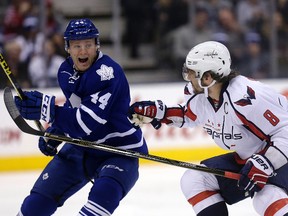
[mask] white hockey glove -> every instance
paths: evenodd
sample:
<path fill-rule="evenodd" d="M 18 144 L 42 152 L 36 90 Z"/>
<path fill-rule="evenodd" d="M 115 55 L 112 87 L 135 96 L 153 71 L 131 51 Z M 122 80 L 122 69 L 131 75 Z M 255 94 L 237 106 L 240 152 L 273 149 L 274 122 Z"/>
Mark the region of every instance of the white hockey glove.
<path fill-rule="evenodd" d="M 151 123 L 152 125 L 155 129 L 159 129 L 161 126 L 161 120 L 164 118 L 166 110 L 166 105 L 160 100 L 156 100 L 158 101 L 144 101 L 136 102 L 130 106 L 128 114 L 129 118 L 135 126 L 141 127 L 144 124 Z"/>

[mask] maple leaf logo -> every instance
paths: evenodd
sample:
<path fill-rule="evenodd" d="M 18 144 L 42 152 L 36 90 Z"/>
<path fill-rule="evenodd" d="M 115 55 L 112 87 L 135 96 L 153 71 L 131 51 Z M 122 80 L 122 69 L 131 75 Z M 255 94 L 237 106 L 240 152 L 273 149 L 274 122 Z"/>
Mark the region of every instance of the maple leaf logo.
<path fill-rule="evenodd" d="M 255 92 L 251 87 L 247 86 L 247 94 L 244 95 L 243 99 L 241 99 L 235 102 L 234 103 L 240 106 L 244 106 L 253 104 L 252 103 L 251 100 L 256 99 Z"/>
<path fill-rule="evenodd" d="M 112 67 L 108 67 L 108 66 L 103 64 L 99 67 L 101 68 L 97 70 L 96 73 L 101 77 L 101 81 L 109 80 L 113 78 L 114 78 L 114 71 Z"/>

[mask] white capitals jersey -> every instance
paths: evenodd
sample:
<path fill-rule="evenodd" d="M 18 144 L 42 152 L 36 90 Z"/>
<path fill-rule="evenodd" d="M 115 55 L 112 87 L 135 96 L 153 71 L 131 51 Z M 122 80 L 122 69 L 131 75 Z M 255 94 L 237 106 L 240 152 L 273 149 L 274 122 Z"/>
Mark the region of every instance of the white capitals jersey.
<path fill-rule="evenodd" d="M 258 81 L 250 80 L 243 76 L 237 76 L 229 82 L 229 84 L 223 87 L 217 109 L 211 98 L 205 97 L 204 93 L 193 95 L 191 83 L 188 84 L 185 89 L 185 95 L 188 100 L 185 107 L 184 123 L 183 127 L 193 127 L 197 125 L 201 125 L 213 139 L 217 145 L 222 148 L 237 152 L 241 159 L 247 159 L 254 153 L 258 153 L 270 144 L 275 146 L 287 156 L 288 154 L 288 103 L 285 97 L 269 87 Z"/>

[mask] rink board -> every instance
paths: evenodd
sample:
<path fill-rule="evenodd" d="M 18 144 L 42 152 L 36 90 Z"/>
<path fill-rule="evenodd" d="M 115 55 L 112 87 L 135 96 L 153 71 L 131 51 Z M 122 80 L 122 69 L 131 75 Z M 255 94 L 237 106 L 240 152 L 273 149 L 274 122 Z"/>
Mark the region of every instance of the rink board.
<path fill-rule="evenodd" d="M 217 147 L 202 128 L 196 128 L 182 129 L 170 127 L 163 125 L 158 131 L 149 125 L 145 125 L 142 129 L 150 150 L 149 154 L 184 161 L 199 161 L 212 156 L 221 154 L 227 152 Z M 7 111 L 3 102 L 3 91 L 0 91 L 0 117 L 1 121 L 0 128 L 0 171 L 30 170 L 42 168 L 50 161 L 51 157 L 47 157 L 41 154 L 38 148 L 38 137 L 23 133 L 19 130 L 11 119 Z M 152 100 L 161 99 L 168 105 L 183 103 L 183 88 L 186 83 L 182 83 L 170 83 L 134 85 L 131 86 L 131 101 L 148 100 Z M 284 95 L 288 96 L 288 80 L 283 79 L 281 80 L 263 80 Z M 40 91 L 55 95 L 57 99 L 55 103 L 62 104 L 64 100 L 62 93 L 57 89 L 45 89 Z M 141 159 L 141 163 L 147 164 L 149 161 Z M 29 124 L 36 128 L 32 120 Z M 148 164 L 154 164 L 158 162 L 152 162 Z"/>

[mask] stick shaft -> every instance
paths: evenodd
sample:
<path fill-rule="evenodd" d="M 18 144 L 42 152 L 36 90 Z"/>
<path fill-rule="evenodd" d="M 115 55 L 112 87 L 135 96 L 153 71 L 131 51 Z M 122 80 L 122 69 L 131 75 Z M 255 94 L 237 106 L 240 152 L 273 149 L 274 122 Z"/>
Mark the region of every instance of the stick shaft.
<path fill-rule="evenodd" d="M 5 105 L 11 117 L 20 130 L 26 133 L 33 135 L 41 136 L 50 139 L 65 142 L 76 145 L 80 146 L 108 152 L 122 155 L 136 158 L 140 158 L 148 160 L 167 164 L 184 168 L 192 169 L 213 174 L 227 178 L 238 180 L 240 178 L 240 174 L 221 170 L 216 169 L 194 164 L 176 160 L 162 157 L 129 150 L 120 149 L 116 147 L 100 144 L 90 141 L 73 138 L 65 136 L 48 133 L 33 129 L 23 118 L 20 114 L 14 102 L 12 93 L 10 88 L 5 88 L 4 93 L 4 99 Z"/>
<path fill-rule="evenodd" d="M 19 84 L 16 80 L 12 73 L 12 72 L 6 61 L 1 53 L 0 54 L 0 63 L 2 68 L 5 73 L 11 84 L 15 90 L 17 94 L 20 98 L 21 100 L 25 100 L 25 95 Z M 38 129 L 42 131 L 46 131 L 45 130 L 40 121 L 34 120 L 36 121 L 34 121 Z"/>
<path fill-rule="evenodd" d="M 69 137 L 62 136 L 48 133 L 44 133 L 44 137 L 55 140 L 62 141 L 76 145 L 84 147 L 87 147 L 112 153 L 118 154 L 122 155 L 136 158 L 140 158 L 148 160 L 162 163 L 166 164 L 180 167 L 185 168 L 192 169 L 205 172 L 224 177 L 237 180 L 240 178 L 239 174 L 221 170 L 210 168 L 203 166 L 185 162 L 167 158 L 162 157 L 154 155 L 146 154 L 139 152 L 128 150 L 119 149 L 115 147 L 110 146 L 101 144 L 97 144 L 93 142 L 85 140 L 76 139 Z"/>

